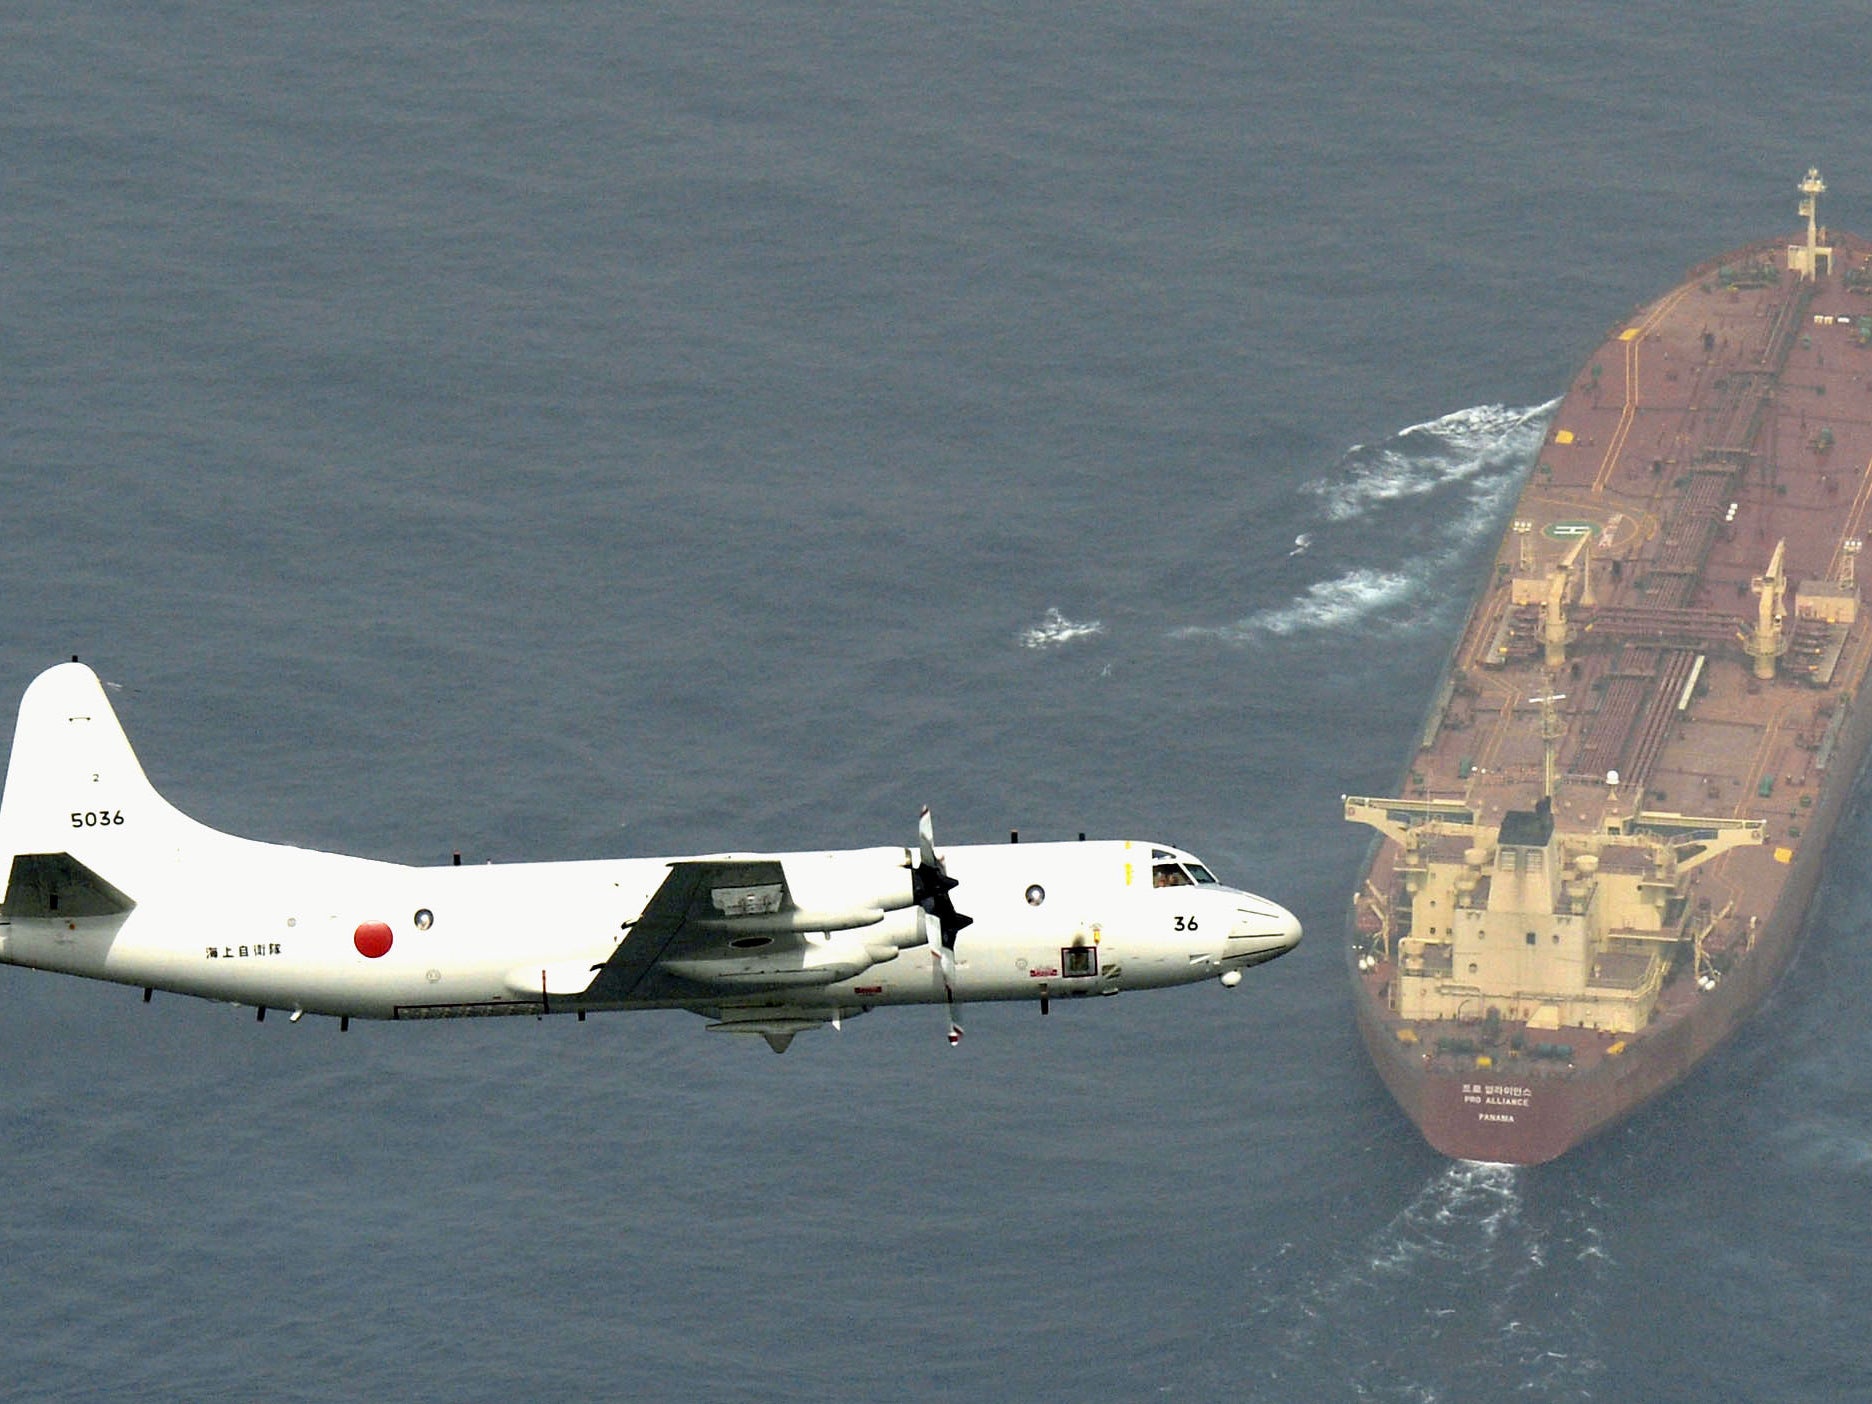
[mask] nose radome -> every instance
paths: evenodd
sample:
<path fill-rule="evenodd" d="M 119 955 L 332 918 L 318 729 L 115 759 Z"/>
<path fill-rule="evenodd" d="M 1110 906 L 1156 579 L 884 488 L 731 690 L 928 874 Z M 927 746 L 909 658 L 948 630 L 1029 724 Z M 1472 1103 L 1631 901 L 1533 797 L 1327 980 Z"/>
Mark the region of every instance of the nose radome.
<path fill-rule="evenodd" d="M 1286 948 L 1291 949 L 1299 944 L 1303 937 L 1303 929 L 1299 919 L 1292 913 L 1282 907 L 1281 914 L 1283 921 L 1283 931 L 1285 938 Z"/>
<path fill-rule="evenodd" d="M 1229 934 L 1230 942 L 1248 942 L 1248 949 L 1279 953 L 1292 949 L 1302 940 L 1303 930 L 1298 918 L 1288 910 L 1274 903 L 1256 899 L 1238 903 L 1236 915 Z"/>

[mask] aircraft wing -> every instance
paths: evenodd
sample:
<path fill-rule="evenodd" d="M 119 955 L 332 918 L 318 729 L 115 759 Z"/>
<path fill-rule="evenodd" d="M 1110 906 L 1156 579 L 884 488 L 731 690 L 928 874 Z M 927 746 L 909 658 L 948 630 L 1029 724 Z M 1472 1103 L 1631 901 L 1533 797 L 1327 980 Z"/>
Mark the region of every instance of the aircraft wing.
<path fill-rule="evenodd" d="M 671 863 L 669 876 L 656 890 L 616 951 L 604 965 L 587 994 L 587 998 L 624 999 L 655 996 L 659 991 L 642 988 L 667 951 L 700 944 L 705 932 L 690 923 L 698 897 L 708 887 L 734 876 L 762 876 L 760 869 L 770 867 L 779 875 L 779 865 L 732 865 L 740 871 L 730 872 L 730 865 L 704 861 Z"/>
<path fill-rule="evenodd" d="M 900 947 L 922 941 L 920 916 L 891 923 L 889 933 L 866 930 L 885 923 L 886 912 L 863 905 L 842 911 L 807 911 L 796 905 L 781 860 L 714 858 L 677 861 L 583 996 L 588 1000 L 681 999 L 781 991 L 828 984 L 850 977 L 880 959 L 893 958 Z"/>

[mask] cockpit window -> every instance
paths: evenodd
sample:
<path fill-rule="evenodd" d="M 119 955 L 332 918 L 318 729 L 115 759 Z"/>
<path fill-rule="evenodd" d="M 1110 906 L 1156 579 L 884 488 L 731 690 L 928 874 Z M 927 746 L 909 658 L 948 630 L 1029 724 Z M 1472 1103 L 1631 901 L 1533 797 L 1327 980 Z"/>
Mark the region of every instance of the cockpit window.
<path fill-rule="evenodd" d="M 1220 885 L 1217 879 L 1200 863 L 1192 861 L 1186 866 L 1188 871 L 1198 885 Z"/>
<path fill-rule="evenodd" d="M 1190 876 L 1177 863 L 1159 862 L 1153 866 L 1153 886 L 1157 888 L 1179 887 L 1192 885 Z"/>

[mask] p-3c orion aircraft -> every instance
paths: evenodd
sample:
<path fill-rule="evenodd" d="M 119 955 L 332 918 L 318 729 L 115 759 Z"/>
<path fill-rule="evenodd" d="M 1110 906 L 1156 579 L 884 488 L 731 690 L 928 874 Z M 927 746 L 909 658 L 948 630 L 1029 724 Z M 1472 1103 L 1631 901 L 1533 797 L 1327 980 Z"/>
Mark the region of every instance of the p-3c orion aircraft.
<path fill-rule="evenodd" d="M 1212 977 L 1233 988 L 1244 970 L 1293 949 L 1302 927 L 1282 906 L 1219 883 L 1199 861 L 1167 845 L 1110 841 L 935 847 L 926 808 L 916 846 L 821 852 L 415 867 L 238 838 L 191 820 L 162 799 L 148 781 L 94 672 L 75 661 L 44 671 L 24 693 L 0 807 L 0 857 L 8 872 L 0 916 L 0 962 L 159 989 L 302 1015 L 399 1019 L 682 1007 L 710 1018 L 712 1028 L 761 1035 L 778 1052 L 797 1034 L 888 1004 L 945 1004 L 951 1044 L 962 1036 L 955 1009 L 963 1001 L 1058 998 L 1181 985 Z"/>

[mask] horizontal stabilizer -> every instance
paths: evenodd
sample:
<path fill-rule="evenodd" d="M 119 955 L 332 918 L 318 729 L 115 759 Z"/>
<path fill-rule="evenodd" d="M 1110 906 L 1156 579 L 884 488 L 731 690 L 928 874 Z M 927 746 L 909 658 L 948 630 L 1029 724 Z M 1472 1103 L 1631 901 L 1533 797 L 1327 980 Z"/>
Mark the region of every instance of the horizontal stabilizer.
<path fill-rule="evenodd" d="M 101 917 L 129 913 L 137 903 L 68 853 L 18 855 L 13 858 L 4 902 L 0 904 L 0 916 L 10 920 Z"/>

